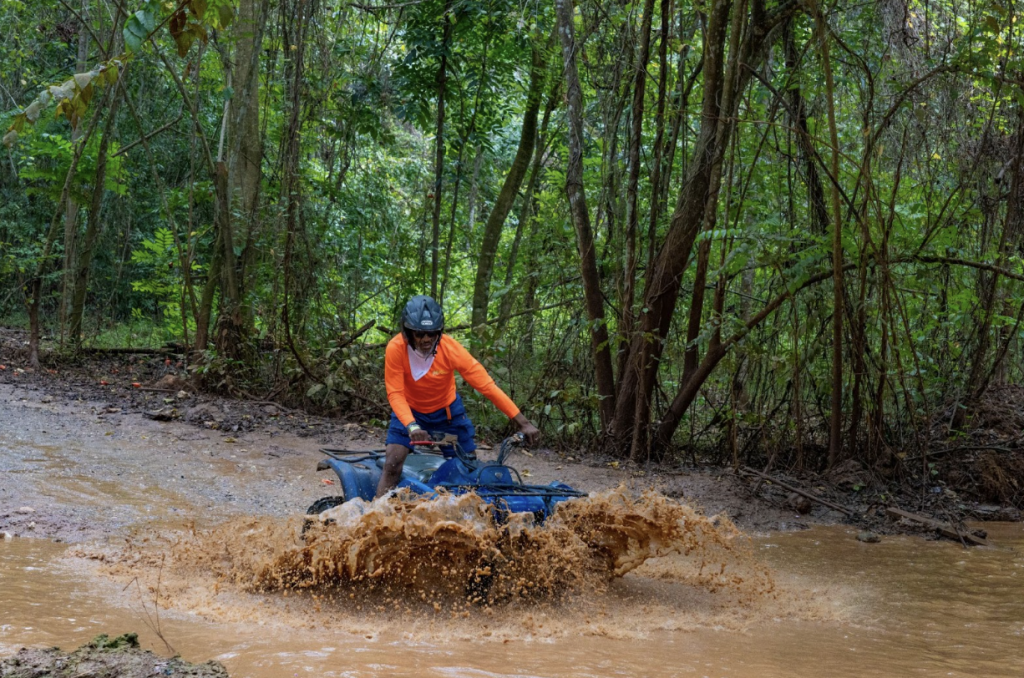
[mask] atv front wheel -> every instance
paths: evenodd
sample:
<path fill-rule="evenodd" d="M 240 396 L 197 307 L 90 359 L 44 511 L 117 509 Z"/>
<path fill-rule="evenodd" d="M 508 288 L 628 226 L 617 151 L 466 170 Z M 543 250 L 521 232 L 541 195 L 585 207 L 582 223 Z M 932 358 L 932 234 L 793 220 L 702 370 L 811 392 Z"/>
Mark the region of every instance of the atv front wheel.
<path fill-rule="evenodd" d="M 318 516 L 325 511 L 343 504 L 347 499 L 343 496 L 327 496 L 319 499 L 309 506 L 306 512 L 307 516 L 302 529 L 303 536 L 315 520 L 312 516 Z M 328 520 L 328 524 L 334 522 Z"/>
<path fill-rule="evenodd" d="M 316 500 L 306 511 L 307 515 L 318 515 L 325 511 L 340 505 L 346 501 L 345 496 L 329 496 Z"/>

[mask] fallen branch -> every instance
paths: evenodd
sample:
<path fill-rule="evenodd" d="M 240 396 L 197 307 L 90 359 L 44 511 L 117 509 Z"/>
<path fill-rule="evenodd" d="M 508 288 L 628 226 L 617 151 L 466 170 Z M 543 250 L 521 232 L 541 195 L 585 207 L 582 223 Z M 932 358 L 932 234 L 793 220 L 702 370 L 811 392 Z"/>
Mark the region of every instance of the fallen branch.
<path fill-rule="evenodd" d="M 966 530 L 960 530 L 955 526 L 929 517 L 916 514 L 894 507 L 889 507 L 885 510 L 889 516 L 895 518 L 902 518 L 934 530 L 941 535 L 955 541 L 959 541 L 965 545 L 989 546 L 987 540 L 977 536 Z"/>
<path fill-rule="evenodd" d="M 183 112 L 179 111 L 178 116 L 174 119 L 157 129 L 147 134 L 143 134 L 143 136 L 135 141 L 123 147 L 110 157 L 117 157 L 124 154 L 132 148 L 139 144 L 145 143 L 162 132 L 173 126 L 183 118 Z"/>
<path fill-rule="evenodd" d="M 337 349 L 341 349 L 346 347 L 356 341 L 356 340 L 370 329 L 376 326 L 376 320 L 371 320 L 358 329 L 356 332 L 346 339 L 339 341 Z"/>
<path fill-rule="evenodd" d="M 903 460 L 905 462 L 919 461 L 926 456 L 930 458 L 947 455 L 958 452 L 971 451 L 995 451 L 1007 453 L 1011 453 L 1018 450 L 1003 446 L 993 445 L 970 445 L 929 451 L 926 455 L 917 455 L 912 457 L 908 457 Z"/>
<path fill-rule="evenodd" d="M 811 493 L 776 479 L 760 471 L 747 467 L 740 468 L 741 473 L 758 477 L 771 482 L 783 488 L 829 508 L 840 512 L 848 516 L 852 517 L 856 515 L 854 511 L 848 508 L 821 498 Z"/>
<path fill-rule="evenodd" d="M 165 347 L 159 348 L 113 348 L 92 347 L 88 348 L 82 348 L 81 352 L 85 354 L 113 355 L 146 354 L 169 354 L 174 353 L 173 349 Z"/>

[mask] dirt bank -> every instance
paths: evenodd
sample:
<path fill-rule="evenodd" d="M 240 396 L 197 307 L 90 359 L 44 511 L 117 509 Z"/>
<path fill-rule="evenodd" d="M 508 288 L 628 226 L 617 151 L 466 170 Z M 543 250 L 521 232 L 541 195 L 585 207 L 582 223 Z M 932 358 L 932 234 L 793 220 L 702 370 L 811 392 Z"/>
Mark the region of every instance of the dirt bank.
<path fill-rule="evenodd" d="M 15 656 L 0 660 L 0 678 L 83 678 L 89 676 L 102 676 L 122 678 L 149 678 L 153 676 L 176 678 L 227 678 L 228 673 L 221 663 L 212 661 L 201 664 L 192 664 L 177 657 L 169 658 L 160 657 L 148 650 L 140 649 L 136 634 L 126 634 L 112 639 L 103 635 L 69 653 L 56 648 L 38 649 L 22 649 Z"/>

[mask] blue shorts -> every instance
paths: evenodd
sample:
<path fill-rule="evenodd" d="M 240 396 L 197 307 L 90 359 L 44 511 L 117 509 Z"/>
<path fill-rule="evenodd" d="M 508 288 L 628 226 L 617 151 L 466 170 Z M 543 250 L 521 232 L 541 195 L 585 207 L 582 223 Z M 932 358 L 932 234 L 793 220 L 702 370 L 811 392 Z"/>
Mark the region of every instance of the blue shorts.
<path fill-rule="evenodd" d="M 415 421 L 425 430 L 429 433 L 439 432 L 445 434 L 453 434 L 458 436 L 459 444 L 465 452 L 471 453 L 476 450 L 474 426 L 467 414 L 461 396 L 457 394 L 455 399 L 448 407 L 426 414 L 412 410 Z M 392 411 L 386 439 L 386 445 L 397 444 L 411 449 L 410 437 L 406 428 Z M 449 411 L 451 417 L 449 421 Z"/>

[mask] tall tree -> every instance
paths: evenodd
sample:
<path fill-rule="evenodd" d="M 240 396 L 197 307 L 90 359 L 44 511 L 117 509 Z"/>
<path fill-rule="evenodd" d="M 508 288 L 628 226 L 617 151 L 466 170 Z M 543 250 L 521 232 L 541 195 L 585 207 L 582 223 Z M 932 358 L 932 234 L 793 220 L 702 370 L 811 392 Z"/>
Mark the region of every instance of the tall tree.
<path fill-rule="evenodd" d="M 584 140 L 582 119 L 583 113 L 583 101 L 576 60 L 576 44 L 572 0 L 556 0 L 556 11 L 563 58 L 567 105 L 566 110 L 569 122 L 569 155 L 566 173 L 566 191 L 573 223 L 576 232 L 586 310 L 589 322 L 602 428 L 606 429 L 611 425 L 615 410 L 615 389 L 608 330 L 605 320 L 603 296 L 601 292 L 594 239 L 583 181 Z"/>

